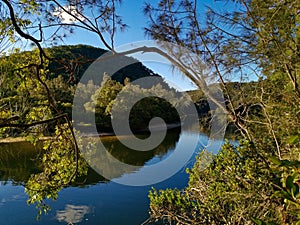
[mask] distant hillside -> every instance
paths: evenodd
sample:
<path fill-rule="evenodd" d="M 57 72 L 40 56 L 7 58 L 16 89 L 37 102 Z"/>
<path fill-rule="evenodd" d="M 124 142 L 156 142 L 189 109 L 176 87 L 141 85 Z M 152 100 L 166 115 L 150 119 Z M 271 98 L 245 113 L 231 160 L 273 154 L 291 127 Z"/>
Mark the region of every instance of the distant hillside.
<path fill-rule="evenodd" d="M 77 83 L 91 63 L 108 51 L 103 49 L 85 45 L 74 45 L 72 46 L 59 46 L 50 48 L 46 50 L 49 54 L 56 61 L 51 61 L 49 65 L 49 69 L 51 73 L 49 77 L 50 79 L 62 75 L 65 80 L 70 80 L 70 74 L 74 76 L 75 80 L 73 80 L 73 83 Z M 120 56 L 117 61 L 125 62 L 130 65 L 123 68 L 116 72 L 112 77 L 115 80 L 123 84 L 126 77 L 133 81 L 139 78 L 150 76 L 155 76 L 161 78 L 158 74 L 154 73 L 153 71 L 146 67 L 140 62 L 132 57 Z"/>
<path fill-rule="evenodd" d="M 31 51 L 20 52 L 1 58 L 0 65 L 0 71 L 1 75 L 0 80 L 0 123 L 3 121 L 14 119 L 14 123 L 29 123 L 50 118 L 58 113 L 68 113 L 71 119 L 72 113 L 72 107 L 76 86 L 89 66 L 106 51 L 102 49 L 84 45 L 77 45 L 73 46 L 60 46 L 44 49 L 51 59 L 47 68 L 40 72 L 46 77 L 45 82 L 48 86 L 49 92 L 55 101 L 55 109 L 50 107 L 46 90 L 36 79 L 35 67 L 29 67 L 33 63 L 39 63 L 38 51 Z M 99 89 L 99 84 L 87 81 L 81 84 L 83 92 L 81 95 L 82 99 L 81 111 L 91 114 L 90 118 L 93 119 L 96 114 L 96 121 L 89 121 L 94 122 L 103 130 L 110 130 L 111 126 L 111 107 L 114 103 L 113 101 L 124 86 L 124 79 L 128 77 L 131 82 L 139 78 L 148 77 L 152 77 L 151 82 L 145 82 L 134 90 L 142 96 L 151 93 L 145 89 L 150 89 L 154 93 L 163 93 L 173 96 L 179 94 L 175 89 L 171 88 L 164 81 L 162 77 L 152 71 L 137 60 L 131 57 L 120 56 L 119 60 L 113 61 L 106 65 L 109 70 L 110 65 L 115 66 L 119 63 L 125 62 L 130 65 L 123 68 L 112 75 L 112 80 L 106 82 L 103 88 Z M 174 108 L 168 103 L 159 98 L 154 99 L 145 99 L 134 106 L 136 109 L 131 111 L 131 126 L 136 130 L 143 130 L 149 122 L 151 118 L 158 116 L 165 119 L 168 123 L 177 122 L 179 118 Z M 237 109 L 240 110 L 242 106 L 247 106 L 246 102 L 241 102 L 240 95 L 235 93 L 244 93 L 244 97 L 253 92 L 256 85 L 249 83 L 228 83 L 227 86 L 232 96 L 232 100 Z M 206 98 L 202 90 L 188 92 L 196 106 L 200 117 L 205 121 L 209 121 L 210 117 L 210 108 Z M 9 129 L 4 128 L 0 130 L 0 136 L 13 136 L 24 135 L 22 130 L 13 128 Z M 47 134 L 53 132 L 53 125 L 38 128 Z M 121 112 L 125 106 L 120 104 L 119 106 Z M 94 99 L 98 99 L 95 107 Z M 210 123 L 203 122 L 205 125 Z"/>
<path fill-rule="evenodd" d="M 177 91 L 164 82 L 163 78 L 146 67 L 140 62 L 132 57 L 120 56 L 114 57 L 108 62 L 101 64 L 102 73 L 112 73 L 110 67 L 122 68 L 113 74 L 108 74 L 112 78 L 102 83 L 103 86 L 99 89 L 100 84 L 95 80 L 81 80 L 85 72 L 94 61 L 106 52 L 104 49 L 83 45 L 78 45 L 74 46 L 60 46 L 44 49 L 49 60 L 45 67 L 40 70 L 40 79 L 44 81 L 43 84 L 37 80 L 35 65 L 39 63 L 39 54 L 37 50 L 18 52 L 12 54 L 1 58 L 0 63 L 0 122 L 13 121 L 14 124 L 27 124 L 51 118 L 59 113 L 68 113 L 71 119 L 72 113 L 72 106 L 77 85 L 80 80 L 81 89 L 84 93 L 80 95 L 82 101 L 81 110 L 93 114 L 97 114 L 96 122 L 102 131 L 111 127 L 111 107 L 115 98 L 127 82 L 132 82 L 139 78 L 148 77 L 152 77 L 151 81 L 144 82 L 136 87 L 135 91 L 139 92 L 143 97 L 149 88 L 158 93 L 168 93 L 173 96 Z M 145 124 L 148 125 L 149 116 L 160 116 L 170 122 L 177 121 L 178 117 L 171 105 L 161 99 L 156 99 L 150 102 L 146 99 L 144 103 L 139 103 L 132 120 L 132 126 L 136 129 L 144 129 Z M 8 128 L 0 128 L 0 137 L 27 135 L 22 129 L 12 127 Z M 49 124 L 35 128 L 38 132 L 42 132 L 46 135 L 53 133 L 55 124 Z M 103 75 L 96 71 L 92 76 L 96 77 Z M 53 101 L 53 104 L 49 104 L 49 95 Z M 97 99 L 97 103 L 94 107 L 94 99 Z M 124 64 L 129 66 L 122 67 Z"/>
<path fill-rule="evenodd" d="M 245 107 L 249 107 L 248 114 L 257 115 L 261 112 L 258 106 L 251 106 L 251 99 L 250 95 L 259 90 L 257 90 L 259 83 L 255 81 L 251 82 L 227 82 L 225 85 L 227 90 L 231 97 L 232 102 L 236 108 L 237 112 L 241 111 L 242 112 L 244 111 Z M 190 96 L 196 107 L 199 115 L 202 120 L 208 121 L 210 117 L 210 107 L 207 98 L 202 90 L 192 90 L 187 92 Z M 228 105 L 228 99 L 224 95 L 225 104 Z M 246 100 L 247 98 L 250 102 L 247 102 Z M 225 93 L 225 90 L 222 91 Z"/>

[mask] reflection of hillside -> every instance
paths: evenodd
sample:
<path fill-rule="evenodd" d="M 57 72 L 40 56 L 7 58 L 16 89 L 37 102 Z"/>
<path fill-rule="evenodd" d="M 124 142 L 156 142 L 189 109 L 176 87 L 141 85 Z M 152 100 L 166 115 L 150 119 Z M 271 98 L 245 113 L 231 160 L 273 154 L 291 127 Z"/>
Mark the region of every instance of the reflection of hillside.
<path fill-rule="evenodd" d="M 32 174 L 36 174 L 42 171 L 41 152 L 39 147 L 35 147 L 28 142 L 17 142 L 13 143 L 0 143 L 0 181 L 4 184 L 8 181 L 18 184 L 22 183 L 23 184 L 27 182 L 29 178 Z M 78 181 L 73 184 L 77 186 L 89 184 L 94 184 L 105 181 L 105 179 L 90 168 L 89 168 L 87 176 L 79 178 Z"/>
<path fill-rule="evenodd" d="M 174 149 L 179 139 L 180 134 L 180 130 L 174 129 L 168 132 L 163 142 L 159 146 L 152 150 L 148 151 L 137 151 L 130 149 L 125 146 L 115 137 L 105 137 L 101 138 L 101 142 L 105 147 L 106 151 L 104 152 L 98 150 L 102 147 L 99 145 L 94 146 L 93 148 L 85 149 L 85 157 L 92 168 L 94 168 L 98 173 L 103 175 L 107 178 L 111 179 L 120 177 L 124 174 L 130 173 L 134 172 L 143 166 L 150 160 L 155 156 L 160 157 L 164 155 L 169 151 Z M 146 138 L 142 135 L 138 135 L 139 138 Z M 123 164 L 118 163 L 121 161 Z M 119 138 L 125 138 L 124 136 Z"/>
<path fill-rule="evenodd" d="M 28 180 L 28 179 L 32 173 L 36 173 L 40 171 L 40 164 L 39 157 L 40 153 L 37 146 L 36 148 L 31 144 L 27 142 L 19 142 L 15 143 L 4 143 L 0 144 L 0 181 L 12 181 L 18 183 L 23 183 Z"/>
<path fill-rule="evenodd" d="M 106 154 L 111 154 L 118 160 L 128 164 L 133 165 L 133 167 L 128 167 L 121 169 L 112 162 L 106 160 L 95 148 L 89 153 L 91 158 L 95 159 L 91 165 L 94 169 L 100 162 L 105 172 L 111 174 L 111 177 L 116 178 L 121 176 L 126 173 L 130 173 L 143 166 L 143 165 L 154 157 L 162 157 L 169 151 L 174 149 L 179 139 L 180 129 L 173 129 L 168 132 L 163 142 L 153 150 L 144 152 L 131 150 L 123 145 L 115 136 L 105 137 L 101 138 L 104 145 L 107 150 Z M 11 181 L 17 183 L 26 183 L 31 175 L 41 172 L 42 165 L 41 158 L 41 153 L 38 147 L 35 147 L 31 144 L 27 142 L 18 142 L 14 143 L 10 143 L 0 144 L 0 181 Z M 87 185 L 95 184 L 99 182 L 108 182 L 105 178 L 94 171 L 93 169 L 89 168 L 87 176 L 85 177 L 78 178 L 77 182 L 73 183 L 72 185 L 85 187 L 83 186 Z M 145 138 L 145 135 L 138 135 L 139 138 Z"/>
<path fill-rule="evenodd" d="M 179 131 L 177 130 L 172 130 L 174 131 L 169 131 L 166 136 L 162 143 L 157 147 L 155 149 L 148 151 L 136 151 L 129 148 L 125 146 L 119 141 L 115 138 L 111 139 L 107 139 L 103 138 L 103 143 L 106 148 L 110 154 L 114 156 L 117 159 L 125 163 L 137 166 L 142 166 L 148 161 L 152 158 L 157 155 L 163 155 L 167 153 L 170 149 L 174 149 L 179 139 Z M 135 136 L 141 139 L 147 138 L 146 137 L 146 135 L 137 135 Z M 130 140 L 131 137 L 125 137 Z"/>

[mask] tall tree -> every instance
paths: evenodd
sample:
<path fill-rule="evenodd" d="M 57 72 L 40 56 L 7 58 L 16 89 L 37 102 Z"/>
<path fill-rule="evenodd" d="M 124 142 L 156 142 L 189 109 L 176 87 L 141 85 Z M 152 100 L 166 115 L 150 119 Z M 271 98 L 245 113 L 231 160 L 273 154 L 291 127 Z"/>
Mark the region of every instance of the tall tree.
<path fill-rule="evenodd" d="M 8 38 L 10 44 L 18 42 L 18 46 L 27 47 L 26 43 L 29 42 L 36 50 L 33 58 L 29 56 L 27 61 L 23 62 L 15 62 L 14 68 L 4 67 L 4 74 L 1 74 L 1 80 L 0 85 L 6 89 L 15 92 L 15 98 L 9 99 L 5 99 L 7 93 L 2 92 L 1 87 L 1 97 L 0 108 L 12 105 L 17 106 L 6 109 L 0 113 L 0 128 L 7 128 L 11 127 L 29 131 L 28 128 L 35 128 L 45 124 L 53 123 L 57 125 L 56 137 L 49 146 L 45 143 L 44 149 L 51 149 L 45 154 L 44 168 L 44 172 L 31 178 L 31 182 L 27 183 L 27 191 L 30 197 L 30 203 L 40 202 L 47 197 L 55 198 L 58 190 L 62 187 L 72 182 L 79 171 L 84 171 L 84 165 L 80 164 L 78 144 L 68 115 L 61 111 L 60 99 L 56 99 L 58 93 L 53 94 L 54 89 L 58 87 L 44 80 L 48 76 L 46 68 L 49 62 L 55 62 L 66 68 L 70 68 L 70 65 L 66 65 L 63 59 L 52 58 L 45 49 L 46 46 L 58 40 L 62 40 L 66 35 L 67 31 L 72 34 L 74 28 L 84 29 L 90 32 L 95 32 L 99 37 L 100 41 L 109 50 L 114 51 L 114 37 L 118 27 L 122 29 L 125 27 L 120 18 L 116 14 L 116 5 L 120 1 L 67 1 L 66 5 L 62 5 L 60 1 L 30 1 L 26 0 L 14 1 L 2 0 L 0 3 L 0 12 L 1 16 L 0 27 L 1 43 L 0 52 L 7 47 L 5 42 Z M 62 168 L 66 168 L 66 165 L 59 166 L 60 159 L 51 163 L 47 159 L 48 156 L 52 159 L 59 155 L 63 155 L 65 161 L 68 161 L 75 166 L 62 171 Z M 43 102 L 39 108 L 31 108 L 24 100 L 28 100 L 27 96 L 32 96 L 37 101 L 37 97 L 42 97 L 41 102 Z M 25 120 L 20 120 L 20 114 L 25 114 L 26 109 L 33 112 L 26 114 L 31 116 Z M 4 83 L 8 77 L 16 83 L 12 82 L 10 87 L 8 83 Z M 69 72 L 70 81 L 74 76 L 72 68 Z M 58 176 L 62 173 L 66 175 L 63 180 Z M 50 147 L 57 145 L 56 152 Z M 2 57 L 1 63 L 9 58 Z M 93 11 L 90 16 L 86 15 L 87 11 L 90 12 Z M 62 180 L 58 185 L 54 182 L 58 180 Z M 103 35 L 106 32 L 110 33 L 108 37 Z M 10 47 L 10 51 L 14 53 L 14 49 Z M 18 92 L 13 88 L 22 89 Z M 49 174 L 47 171 L 54 170 Z M 46 33 L 47 29 L 52 31 Z M 52 185 L 54 190 L 50 190 Z M 43 203 L 38 205 L 43 207 Z M 41 135 L 40 131 L 37 135 Z M 47 190 L 45 194 L 45 186 Z"/>
<path fill-rule="evenodd" d="M 156 7 L 149 3 L 145 8 L 145 12 L 152 22 L 145 32 L 153 38 L 177 44 L 188 48 L 198 56 L 210 68 L 210 75 L 222 84 L 227 103 L 226 112 L 233 123 L 244 133 L 247 138 L 254 139 L 253 135 L 249 130 L 248 126 L 254 122 L 248 116 L 252 105 L 258 105 L 266 112 L 264 92 L 263 82 L 258 82 L 256 87 L 252 89 L 258 95 L 250 95 L 246 91 L 242 91 L 238 101 L 233 101 L 234 95 L 225 82 L 233 79 L 243 82 L 248 76 L 256 76 L 259 80 L 284 75 L 281 80 L 289 80 L 294 89 L 295 98 L 299 99 L 298 81 L 299 73 L 299 21 L 299 1 L 281 1 L 277 0 L 263 1 L 227 1 L 233 9 L 218 11 L 208 7 L 206 17 L 202 17 L 198 10 L 200 2 L 184 0 L 177 2 L 170 0 L 162 0 Z M 197 69 L 203 65 L 199 62 L 191 66 L 183 65 L 181 69 L 188 76 L 195 78 L 194 82 L 203 83 L 203 79 L 208 78 L 200 75 Z M 169 47 L 169 50 L 174 57 L 181 57 L 176 51 Z M 186 73 L 184 66 L 188 67 L 193 74 Z M 267 118 L 268 127 L 274 127 Z M 246 112 L 239 113 L 242 107 Z M 200 86 L 205 92 L 205 86 Z M 277 142 L 275 133 L 273 137 Z"/>
<path fill-rule="evenodd" d="M 201 168 L 202 164 L 208 156 L 204 153 L 200 155 L 190 175 L 189 187 L 181 191 L 175 190 L 155 191 L 150 194 L 151 204 L 151 215 L 154 220 L 158 218 L 185 224 L 244 224 L 248 223 L 265 224 L 291 224 L 298 223 L 299 209 L 299 188 L 297 182 L 299 178 L 299 97 L 299 12 L 300 2 L 272 0 L 264 1 L 223 1 L 232 6 L 229 10 L 218 10 L 208 7 L 206 17 L 202 17 L 198 10 L 199 2 L 185 0 L 181 1 L 163 0 L 156 7 L 148 3 L 145 8 L 145 12 L 152 22 L 145 32 L 153 38 L 177 44 L 188 48 L 201 58 L 209 68 L 211 73 L 222 85 L 227 103 L 225 111 L 229 115 L 229 119 L 236 125 L 250 142 L 242 142 L 238 148 L 229 145 L 225 145 L 218 156 L 213 156 L 214 162 L 207 169 Z M 250 75 L 258 77 L 258 82 L 229 84 L 228 81 L 234 78 L 241 83 Z M 202 63 L 187 68 L 195 74 Z M 180 54 L 170 47 L 169 51 L 174 57 L 181 58 Z M 202 80 L 198 77 L 195 82 Z M 185 73 L 183 66 L 181 70 Z M 254 183 L 259 180 L 259 184 Z"/>

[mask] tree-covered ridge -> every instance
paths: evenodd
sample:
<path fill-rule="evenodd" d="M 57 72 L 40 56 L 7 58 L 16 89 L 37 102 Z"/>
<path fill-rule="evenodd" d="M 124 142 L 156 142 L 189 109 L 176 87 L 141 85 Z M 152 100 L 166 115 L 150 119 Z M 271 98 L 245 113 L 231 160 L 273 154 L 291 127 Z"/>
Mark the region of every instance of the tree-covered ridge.
<path fill-rule="evenodd" d="M 95 85 L 91 80 L 86 84 L 78 84 L 78 88 L 80 91 L 77 98 L 83 98 L 78 102 L 83 102 L 87 95 L 91 98 L 81 106 L 81 110 L 90 120 L 85 121 L 90 124 L 83 124 L 84 126 L 95 123 L 98 131 L 108 131 L 113 132 L 111 121 L 113 114 L 113 107 L 115 117 L 116 113 L 126 121 L 129 119 L 129 123 L 132 130 L 135 131 L 147 130 L 150 120 L 155 117 L 161 117 L 167 123 L 178 123 L 180 120 L 178 113 L 172 105 L 176 103 L 185 107 L 190 107 L 184 104 L 186 97 L 182 96 L 174 89 L 167 86 L 154 79 L 154 85 L 146 88 L 130 82 L 129 78 L 126 78 L 125 85 L 124 85 L 108 76 L 109 75 L 105 75 L 101 86 Z M 130 110 L 129 118 L 126 118 L 125 111 Z M 136 103 L 134 99 L 138 96 L 142 99 Z M 131 109 L 128 108 L 133 101 L 135 103 Z M 172 101 L 169 102 L 163 98 L 167 98 Z M 95 114 L 95 121 L 93 120 L 94 116 Z"/>
<path fill-rule="evenodd" d="M 83 45 L 75 46 L 59 46 L 45 49 L 49 59 L 45 63 L 44 67 L 39 74 L 41 83 L 34 82 L 36 78 L 35 69 L 30 66 L 38 61 L 38 50 L 20 52 L 16 52 L 7 56 L 3 56 L 0 63 L 1 73 L 1 80 L 0 85 L 1 89 L 0 98 L 1 111 L 0 122 L 2 123 L 0 128 L 4 136 L 11 135 L 21 135 L 23 127 L 17 125 L 19 124 L 34 123 L 41 120 L 46 120 L 60 113 L 67 113 L 71 118 L 72 104 L 76 88 L 86 69 L 99 57 L 106 52 L 105 50 Z M 97 88 L 100 90 L 100 84 L 82 83 L 78 85 L 86 85 L 87 91 L 93 98 L 100 98 L 98 101 L 97 112 L 98 118 L 102 117 L 107 122 L 99 123 L 105 129 L 111 126 L 109 120 L 110 114 L 104 111 L 109 104 L 111 106 L 115 97 L 123 87 L 126 80 L 133 81 L 137 79 L 150 76 L 154 77 L 155 84 L 162 84 L 161 89 L 165 89 L 171 90 L 161 77 L 153 72 L 135 59 L 128 57 L 120 56 L 117 61 L 126 61 L 127 66 L 117 71 L 112 77 L 111 81 L 106 84 L 101 93 L 106 93 L 105 96 L 98 96 L 94 94 Z M 52 124 L 35 126 L 35 132 L 41 132 L 45 134 L 51 134 L 54 130 Z M 13 124 L 10 128 L 5 126 Z M 104 108 L 102 112 L 100 108 Z"/>
<path fill-rule="evenodd" d="M 49 54 L 54 60 L 50 62 L 48 67 L 50 68 L 51 73 L 49 78 L 54 78 L 60 75 L 66 80 L 73 84 L 77 84 L 86 70 L 90 65 L 93 62 L 97 59 L 102 55 L 109 52 L 103 49 L 85 45 L 77 45 L 73 46 L 56 46 L 45 50 L 49 52 Z M 119 82 L 124 83 L 125 78 L 129 78 L 132 82 L 133 81 L 139 78 L 150 76 L 160 76 L 144 66 L 141 62 L 131 57 L 121 56 L 120 57 L 119 61 L 127 61 L 128 66 L 122 68 L 112 75 L 113 79 Z"/>

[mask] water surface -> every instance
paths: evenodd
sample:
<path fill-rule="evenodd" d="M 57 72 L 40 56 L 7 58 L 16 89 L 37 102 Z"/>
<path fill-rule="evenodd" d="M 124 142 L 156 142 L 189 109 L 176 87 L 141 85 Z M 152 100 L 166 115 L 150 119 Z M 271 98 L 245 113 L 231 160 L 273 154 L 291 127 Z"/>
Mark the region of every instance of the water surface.
<path fill-rule="evenodd" d="M 24 186 L 31 174 L 37 173 L 41 170 L 40 165 L 40 150 L 38 146 L 34 147 L 28 143 L 24 142 L 5 144 L 0 144 L 0 178 L 1 182 L 0 189 L 0 224 L 14 225 L 55 224 L 67 224 L 112 225 L 118 224 L 129 225 L 141 224 L 148 218 L 149 202 L 148 197 L 148 193 L 152 186 L 158 189 L 172 188 L 176 187 L 180 189 L 186 186 L 188 181 L 188 177 L 185 170 L 193 164 L 195 155 L 199 152 L 203 145 L 207 144 L 208 138 L 204 135 L 196 132 L 182 131 L 175 129 L 169 131 L 164 141 L 156 148 L 147 152 L 141 152 L 133 151 L 124 147 L 113 137 L 104 137 L 103 142 L 109 153 L 119 160 L 123 161 L 130 164 L 137 165 L 141 168 L 145 166 L 161 162 L 170 156 L 178 148 L 184 148 L 180 151 L 191 148 L 191 140 L 199 139 L 194 155 L 175 175 L 164 181 L 154 185 L 136 187 L 123 185 L 107 180 L 90 168 L 84 183 L 79 183 L 65 188 L 59 192 L 57 201 L 47 200 L 46 203 L 52 208 L 46 215 L 42 215 L 40 219 L 36 221 L 37 209 L 31 205 L 27 205 L 26 201 L 28 197 L 24 191 Z M 117 171 L 114 177 L 125 179 L 127 175 L 136 171 Z"/>

